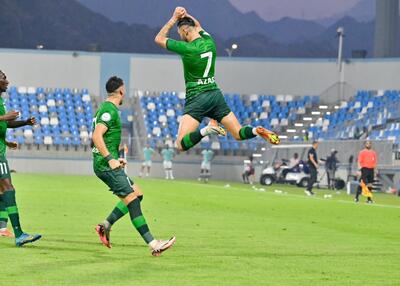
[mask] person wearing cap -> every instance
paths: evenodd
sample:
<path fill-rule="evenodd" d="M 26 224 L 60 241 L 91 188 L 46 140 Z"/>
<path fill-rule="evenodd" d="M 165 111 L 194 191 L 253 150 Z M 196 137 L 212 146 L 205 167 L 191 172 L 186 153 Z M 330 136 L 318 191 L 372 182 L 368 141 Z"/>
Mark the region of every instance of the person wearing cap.
<path fill-rule="evenodd" d="M 361 174 L 360 179 L 371 191 L 372 188 L 372 183 L 374 182 L 374 178 L 377 173 L 377 164 L 378 160 L 376 152 L 372 148 L 372 142 L 369 140 L 367 140 L 364 145 L 364 149 L 359 153 L 358 158 L 358 162 L 359 170 Z M 354 200 L 357 204 L 359 201 L 359 196 L 362 192 L 361 184 L 357 190 L 357 192 Z M 367 197 L 367 203 L 373 203 L 371 197 Z"/>
<path fill-rule="evenodd" d="M 332 148 L 331 153 L 326 160 L 325 165 L 326 172 L 327 174 L 328 188 L 331 189 L 335 189 L 335 175 L 337 168 L 338 160 L 336 156 L 337 152 L 337 150 L 333 149 Z"/>

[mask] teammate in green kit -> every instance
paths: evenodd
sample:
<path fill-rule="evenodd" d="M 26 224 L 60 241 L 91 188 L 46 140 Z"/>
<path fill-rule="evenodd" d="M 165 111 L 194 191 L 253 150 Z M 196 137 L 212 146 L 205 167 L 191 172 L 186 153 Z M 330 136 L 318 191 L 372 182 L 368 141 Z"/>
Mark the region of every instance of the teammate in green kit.
<path fill-rule="evenodd" d="M 41 238 L 40 234 L 31 235 L 23 232 L 20 224 L 19 213 L 16 201 L 15 193 L 15 189 L 12 183 L 10 171 L 7 160 L 5 156 L 7 146 L 8 148 L 17 148 L 17 142 L 6 142 L 6 134 L 7 128 L 16 128 L 28 125 L 32 125 L 36 124 L 35 118 L 31 117 L 26 120 L 16 121 L 19 116 L 19 111 L 12 111 L 6 112 L 4 100 L 0 97 L 0 223 L 2 230 L 3 236 L 11 236 L 6 229 L 4 229 L 7 223 L 7 217 L 10 219 L 14 233 L 16 246 L 22 246 L 27 243 L 31 243 Z M 4 72 L 0 71 L 0 94 L 6 92 L 9 83 Z"/>
<path fill-rule="evenodd" d="M 174 150 L 169 147 L 169 145 L 166 145 L 164 149 L 161 152 L 162 157 L 163 155 L 163 165 L 165 172 L 165 179 L 169 179 L 174 180 L 172 165 L 172 160 L 175 154 Z"/>
<path fill-rule="evenodd" d="M 198 180 L 200 181 L 202 180 L 207 183 L 211 175 L 210 171 L 211 169 L 211 162 L 214 157 L 214 152 L 210 149 L 206 149 L 208 150 L 203 150 L 201 154 L 203 155 L 203 159 L 201 165 L 201 170 L 200 175 Z"/>
<path fill-rule="evenodd" d="M 143 148 L 144 161 L 143 161 L 139 175 L 140 178 L 144 174 L 144 170 L 147 169 L 147 171 L 146 176 L 148 177 L 150 173 L 152 162 L 152 157 L 154 153 L 155 152 L 153 148 L 152 149 L 148 143 L 145 148 Z"/>
<path fill-rule="evenodd" d="M 186 102 L 183 116 L 180 123 L 176 144 L 179 150 L 184 151 L 191 148 L 201 141 L 203 137 L 214 134 L 224 136 L 226 135 L 225 130 L 217 125 L 219 121 L 231 134 L 237 140 L 246 140 L 259 136 L 273 144 L 279 144 L 281 139 L 273 132 L 261 127 L 241 126 L 236 117 L 231 111 L 215 81 L 215 73 L 216 47 L 213 38 L 206 32 L 202 28 L 199 22 L 182 7 L 177 7 L 174 12 L 172 17 L 159 32 L 154 41 L 162 47 L 181 56 L 183 64 L 186 87 Z M 176 23 L 182 41 L 178 41 L 168 38 L 169 32 Z M 209 125 L 201 129 L 198 128 L 204 117 L 208 117 L 212 119 Z"/>
<path fill-rule="evenodd" d="M 101 104 L 95 115 L 93 122 L 93 166 L 96 176 L 104 182 L 116 196 L 118 196 L 121 200 L 106 219 L 95 227 L 102 243 L 111 249 L 110 234 L 111 228 L 114 223 L 129 212 L 130 218 L 133 225 L 140 234 L 144 240 L 149 246 L 153 256 L 158 256 L 164 251 L 171 247 L 175 242 L 175 236 L 168 240 L 155 240 L 151 233 L 141 210 L 141 202 L 143 195 L 139 187 L 130 180 L 123 170 L 126 160 L 118 157 L 118 151 L 121 139 L 121 123 L 118 106 L 122 104 L 125 94 L 125 87 L 122 79 L 114 76 L 109 79 L 106 85 L 108 96 L 107 100 Z"/>

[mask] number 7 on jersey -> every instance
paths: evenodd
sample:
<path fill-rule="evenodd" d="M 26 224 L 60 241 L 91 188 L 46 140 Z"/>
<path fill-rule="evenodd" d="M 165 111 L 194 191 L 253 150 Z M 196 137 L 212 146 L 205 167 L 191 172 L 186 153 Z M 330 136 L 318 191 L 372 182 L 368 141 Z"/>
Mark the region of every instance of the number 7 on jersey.
<path fill-rule="evenodd" d="M 201 54 L 201 56 L 202 60 L 203 58 L 207 58 L 207 64 L 203 77 L 208 77 L 210 70 L 212 62 L 213 55 L 212 52 L 208 52 Z"/>

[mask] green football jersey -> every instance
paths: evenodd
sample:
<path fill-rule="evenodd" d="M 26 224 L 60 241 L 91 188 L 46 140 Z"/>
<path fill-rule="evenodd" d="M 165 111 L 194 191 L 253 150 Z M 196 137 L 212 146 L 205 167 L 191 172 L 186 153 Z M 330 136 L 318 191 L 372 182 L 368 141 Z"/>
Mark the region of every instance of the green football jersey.
<path fill-rule="evenodd" d="M 161 153 L 163 157 L 164 161 L 172 161 L 172 159 L 174 155 L 174 151 L 171 149 L 163 149 L 161 152 Z"/>
<path fill-rule="evenodd" d="M 93 132 L 97 124 L 101 124 L 105 125 L 108 129 L 103 136 L 104 141 L 107 148 L 111 155 L 114 159 L 118 159 L 119 155 L 119 147 L 121 139 L 121 122 L 118 108 L 111 102 L 106 101 L 102 103 L 97 111 L 93 120 Z M 111 170 L 108 163 L 99 152 L 99 150 L 94 146 L 92 150 L 93 156 L 93 167 L 95 171 L 100 172 L 107 171 Z"/>
<path fill-rule="evenodd" d="M 203 150 L 202 152 L 203 158 L 203 162 L 206 163 L 210 163 L 212 160 L 214 156 L 214 152 L 211 150 Z"/>
<path fill-rule="evenodd" d="M 6 151 L 6 138 L 7 126 L 7 122 L 5 121 L 0 121 L 0 156 L 3 156 L 4 158 Z M 0 116 L 2 116 L 6 114 L 5 102 L 4 102 L 3 98 L 0 97 Z"/>
<path fill-rule="evenodd" d="M 145 147 L 144 149 L 143 147 L 144 159 L 146 161 L 151 161 L 152 156 L 154 152 L 155 152 L 153 148 L 149 148 Z"/>
<path fill-rule="evenodd" d="M 208 33 L 201 31 L 200 33 L 201 37 L 189 43 L 184 41 L 177 41 L 172 39 L 168 39 L 167 44 L 167 49 L 180 55 L 182 59 L 184 71 L 184 75 L 186 87 L 186 97 L 187 99 L 197 94 L 212 90 L 218 89 L 215 79 L 216 46 L 214 40 Z"/>

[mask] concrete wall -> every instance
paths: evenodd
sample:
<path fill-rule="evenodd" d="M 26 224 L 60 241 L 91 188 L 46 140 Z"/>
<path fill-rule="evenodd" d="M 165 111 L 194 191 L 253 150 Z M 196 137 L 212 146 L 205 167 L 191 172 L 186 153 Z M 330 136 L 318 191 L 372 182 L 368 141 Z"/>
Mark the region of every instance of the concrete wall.
<path fill-rule="evenodd" d="M 249 94 L 253 93 L 264 94 L 321 95 L 338 81 L 339 77 L 337 64 L 335 60 L 273 59 L 238 59 L 218 58 L 217 63 L 216 79 L 223 92 Z M 133 55 L 131 59 L 131 89 L 158 91 L 168 90 L 175 91 L 184 91 L 184 83 L 181 59 L 173 56 L 160 56 L 152 57 Z M 345 74 L 343 79 L 353 90 L 364 89 L 376 90 L 381 89 L 400 89 L 400 59 L 392 59 L 374 60 L 368 59 L 366 60 L 349 60 L 344 65 Z"/>
<path fill-rule="evenodd" d="M 139 90 L 160 91 L 164 90 L 177 91 L 184 91 L 184 83 L 182 65 L 179 57 L 171 55 L 151 55 L 73 52 L 0 49 L 0 68 L 6 72 L 13 85 L 53 87 L 88 88 L 92 94 L 104 94 L 104 85 L 109 76 L 116 74 L 124 78 L 130 90 Z M 248 94 L 252 93 L 273 94 L 319 95 L 335 84 L 339 78 L 337 65 L 335 59 L 294 59 L 218 58 L 217 63 L 217 71 L 216 76 L 218 84 L 224 92 Z M 355 90 L 360 89 L 400 89 L 400 59 L 368 59 L 347 61 L 344 66 L 345 82 Z"/>
<path fill-rule="evenodd" d="M 6 50 L 0 49 L 0 69 L 6 72 L 11 85 L 18 86 L 46 87 L 53 88 L 59 87 L 64 88 L 88 88 L 91 93 L 99 94 L 100 70 L 100 57 L 89 53 L 81 53 L 73 54 L 73 52 L 55 52 L 28 50 Z"/>

